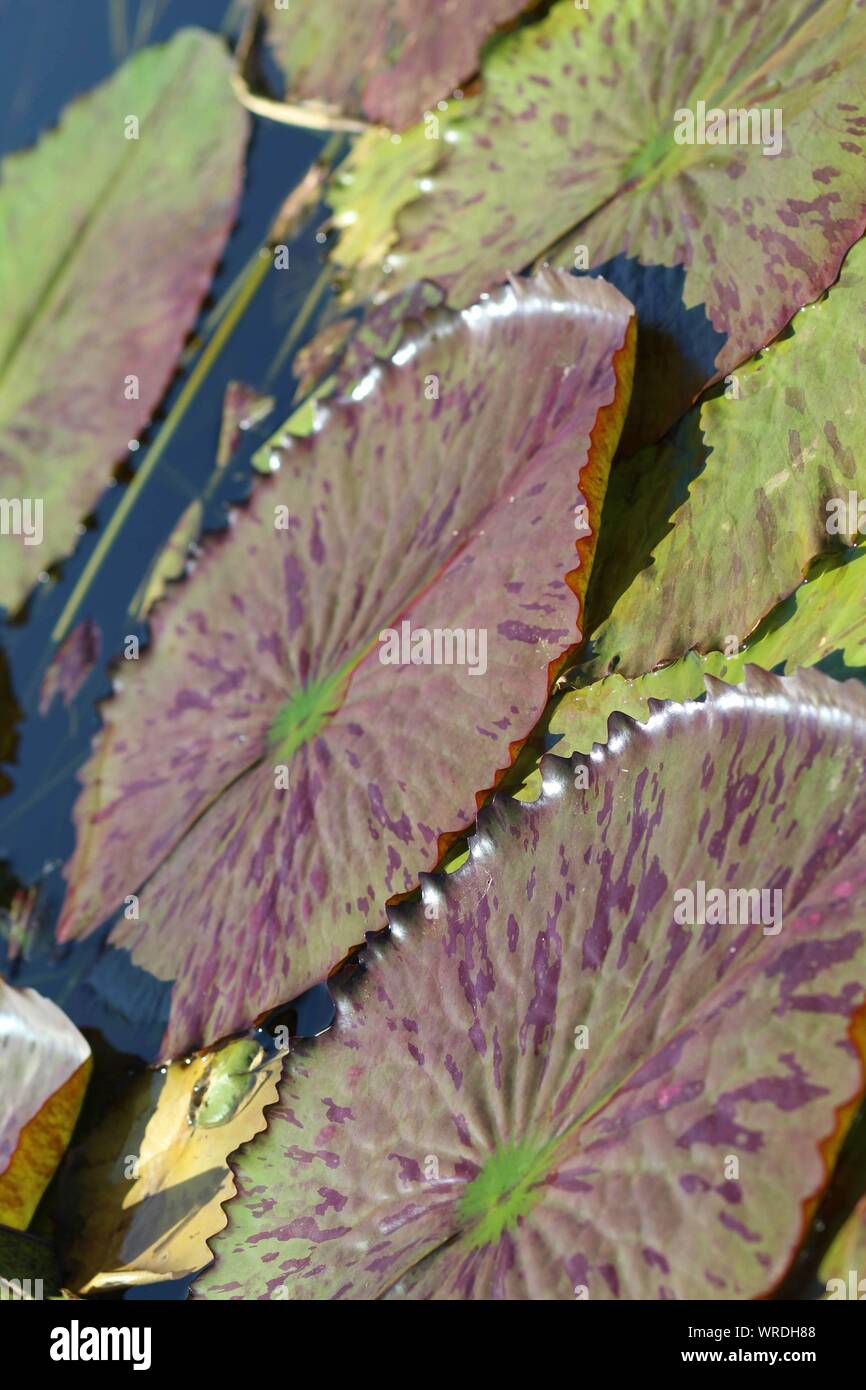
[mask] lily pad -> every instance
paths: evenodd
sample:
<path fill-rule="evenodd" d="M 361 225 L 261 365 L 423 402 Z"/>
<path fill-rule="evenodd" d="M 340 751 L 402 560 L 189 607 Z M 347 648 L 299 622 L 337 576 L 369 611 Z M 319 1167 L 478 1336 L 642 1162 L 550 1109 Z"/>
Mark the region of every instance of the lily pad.
<path fill-rule="evenodd" d="M 229 1044 L 217 1053 L 189 1059 L 138 1077 L 74 1156 L 73 1210 L 84 1218 L 66 1245 L 67 1281 L 81 1294 L 187 1277 L 206 1265 L 210 1257 L 206 1240 L 226 1223 L 221 1204 L 235 1193 L 226 1155 L 264 1128 L 263 1108 L 275 1102 L 281 1059 L 265 1060 L 260 1045 L 246 1039 Z"/>
<path fill-rule="evenodd" d="M 200 30 L 183 30 L 167 44 L 140 52 L 99 88 L 70 106 L 57 126 L 32 149 L 9 157 L 0 168 L 0 304 L 0 467 L 5 498 L 41 504 L 41 525 L 31 513 L 25 533 L 0 535 L 0 604 L 15 613 L 40 573 L 72 551 L 78 539 L 77 523 L 88 513 L 162 397 L 232 226 L 239 198 L 248 119 L 231 91 L 229 58 L 220 40 Z"/>
<path fill-rule="evenodd" d="M 593 652 L 590 673 L 600 676 L 612 670 L 637 676 L 693 647 L 724 649 L 731 636 L 741 643 L 773 606 L 794 591 L 813 557 L 858 536 L 856 503 L 849 526 L 849 493 L 866 493 L 866 456 L 862 448 L 866 414 L 861 386 L 866 295 L 866 240 L 851 248 L 838 283 L 821 303 L 805 308 L 794 320 L 792 331 L 738 371 L 729 395 L 719 395 L 688 414 L 662 444 L 639 453 L 614 470 L 605 508 L 599 554 L 599 581 L 590 598 Z M 845 505 L 844 526 L 836 530 L 835 498 Z"/>
<path fill-rule="evenodd" d="M 657 704 L 646 727 L 621 717 L 588 758 L 544 758 L 544 796 L 530 805 L 499 797 L 481 813 L 466 867 L 424 881 L 424 904 L 391 909 L 392 940 L 369 947 L 368 971 L 340 997 L 335 1028 L 291 1057 L 267 1131 L 234 1158 L 238 1196 L 227 1206 L 228 1227 L 211 1241 L 217 1260 L 195 1284 L 197 1296 L 231 1299 L 578 1299 L 749 1298 L 770 1292 L 792 1260 L 802 1233 L 805 1207 L 827 1180 L 825 1153 L 843 1105 L 864 1090 L 864 1063 L 852 1040 L 866 965 L 866 797 L 860 772 L 866 748 L 866 693 L 856 681 L 840 685 L 813 671 L 781 679 L 750 668 L 741 687 L 710 681 L 704 703 Z M 704 887 L 767 892 L 759 913 L 682 915 L 683 892 L 698 893 Z"/>
<path fill-rule="evenodd" d="M 384 130 L 369 131 L 358 138 L 328 185 L 328 200 L 333 210 L 332 225 L 341 234 L 331 253 L 334 265 L 351 271 L 351 282 L 344 287 L 347 298 L 358 303 L 378 288 L 381 297 L 389 292 L 382 282 L 392 269 L 388 254 L 398 238 L 397 219 L 400 212 L 425 186 L 421 181 L 427 178 L 442 156 L 442 143 L 427 138 L 424 125 L 410 128 L 394 145 Z M 475 102 L 452 103 L 461 112 L 474 108 Z M 442 138 L 448 128 L 443 112 L 439 134 Z"/>
<path fill-rule="evenodd" d="M 348 398 L 327 403 L 315 434 L 288 441 L 228 532 L 206 544 L 193 576 L 153 611 L 153 650 L 124 672 L 123 690 L 108 702 L 75 812 L 78 845 L 66 871 L 69 889 L 58 931 L 61 939 L 85 936 L 145 885 L 110 934 L 140 965 L 175 984 L 163 1056 L 214 1042 L 319 981 L 384 920 L 385 900 L 412 889 L 452 836 L 472 823 L 480 795 L 494 785 L 545 706 L 551 681 L 580 638 L 579 618 L 609 465 L 629 398 L 635 324 L 629 303 L 608 285 L 549 272 L 534 280 L 514 281 L 461 315 L 434 312 L 393 363 L 376 365 Z"/>
<path fill-rule="evenodd" d="M 343 0 L 316 0 L 315 5 L 270 6 L 267 31 L 270 48 L 285 75 L 287 103 L 312 102 L 336 112 L 401 129 L 419 118 L 423 112 L 477 71 L 479 52 L 490 35 L 530 6 L 532 0 L 473 0 L 473 4 L 459 7 L 431 5 L 428 0 L 367 0 L 363 6 L 346 6 Z"/>
<path fill-rule="evenodd" d="M 79 1112 L 90 1069 L 90 1049 L 84 1038 L 57 1006 L 30 989 L 15 990 L 0 980 L 0 1224 L 26 1231 L 40 1199 L 68 1144 Z"/>
<path fill-rule="evenodd" d="M 714 378 L 722 377 L 776 336 L 796 311 L 833 283 L 844 254 L 866 227 L 866 190 L 862 176 L 866 111 L 866 13 L 846 0 L 798 0 L 782 7 L 774 0 L 697 0 L 674 8 L 665 0 L 595 0 L 585 9 L 563 0 L 536 24 L 524 26 L 489 48 L 482 66 L 482 95 L 477 104 L 452 118 L 433 145 L 440 157 L 423 171 L 423 189 L 410 177 L 392 202 L 396 224 L 387 257 L 389 290 L 424 276 L 446 287 L 451 305 L 465 305 L 504 276 L 545 257 L 554 264 L 583 269 L 582 246 L 592 267 L 623 253 L 647 265 L 684 266 L 686 307 L 703 304 L 714 329 L 727 336 L 716 357 Z M 705 110 L 743 111 L 750 143 L 699 143 L 699 102 Z M 376 253 L 363 242 L 362 207 L 341 198 L 341 215 L 357 215 L 335 257 L 346 268 L 375 266 Z M 365 187 L 387 178 L 388 146 L 381 145 Z M 677 143 L 678 130 L 688 135 L 681 112 L 695 116 L 693 143 Z M 415 126 L 402 139 L 421 150 Z M 756 132 L 751 113 L 768 124 Z M 737 115 L 732 137 L 742 139 Z"/>

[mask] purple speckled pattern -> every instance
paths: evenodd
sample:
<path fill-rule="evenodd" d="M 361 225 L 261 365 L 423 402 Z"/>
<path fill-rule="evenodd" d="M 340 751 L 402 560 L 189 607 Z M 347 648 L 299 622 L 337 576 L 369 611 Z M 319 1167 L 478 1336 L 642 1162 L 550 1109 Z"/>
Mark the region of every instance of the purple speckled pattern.
<path fill-rule="evenodd" d="M 584 10 L 562 0 L 544 17 L 495 44 L 483 61 L 481 101 L 456 114 L 423 194 L 414 188 L 397 220 L 398 239 L 389 254 L 391 290 L 424 275 L 447 289 L 450 304 L 462 305 L 512 271 L 546 258 L 552 264 L 574 267 L 576 245 L 586 246 L 593 267 L 623 253 L 648 265 L 683 266 L 685 306 L 704 305 L 714 328 L 727 337 L 716 358 L 716 377 L 722 376 L 773 339 L 795 312 L 833 283 L 844 255 L 866 226 L 866 182 L 863 177 L 866 125 L 866 5 L 863 0 L 688 0 L 593 0 Z M 697 111 L 700 100 L 709 109 L 780 112 L 780 152 L 766 156 L 759 140 L 716 144 L 676 142 L 677 111 Z"/>
<path fill-rule="evenodd" d="M 612 715 L 606 745 L 572 759 L 544 758 L 544 795 L 529 805 L 499 797 L 480 815 L 469 862 L 453 874 L 426 878 L 423 904 L 391 910 L 392 939 L 368 947 L 369 967 L 360 982 L 342 992 L 332 1032 L 291 1054 L 267 1132 L 234 1156 L 238 1195 L 227 1205 L 228 1227 L 210 1241 L 217 1260 L 196 1284 L 196 1296 L 227 1299 L 575 1299 L 749 1299 L 773 1289 L 790 1263 L 802 1231 L 804 1202 L 821 1187 L 825 1171 L 819 1145 L 836 1130 L 838 1108 L 862 1093 L 865 1072 L 850 1031 L 864 998 L 866 879 L 866 691 L 854 680 L 840 685 L 812 671 L 781 679 L 751 668 L 738 688 L 708 678 L 705 700 L 684 705 L 654 702 L 647 725 Z M 492 1239 L 483 1240 L 460 1202 L 493 1153 L 511 1146 L 541 1156 L 522 1215 Z M 760 925 L 678 925 L 673 894 L 701 880 L 711 886 L 781 890 L 782 931 L 768 936 Z"/>
<path fill-rule="evenodd" d="M 102 643 L 100 627 L 93 619 L 88 618 L 79 623 L 67 636 L 55 652 L 44 673 L 40 688 L 38 712 L 44 717 L 58 694 L 66 707 L 74 700 L 99 659 Z"/>
<path fill-rule="evenodd" d="M 609 463 L 629 398 L 634 342 L 632 307 L 613 287 L 549 272 L 532 280 L 514 281 L 461 315 L 437 310 L 402 351 L 402 365 L 378 364 L 350 399 L 329 403 L 313 436 L 286 443 L 277 475 L 260 482 L 226 534 L 209 542 L 192 578 L 153 611 L 153 649 L 123 669 L 123 689 L 107 704 L 75 812 L 78 845 L 66 871 L 69 888 L 59 929 L 61 939 L 85 936 L 141 886 L 140 918 L 119 921 L 110 937 L 152 973 L 175 982 L 163 1056 L 212 1042 L 322 979 L 368 931 L 383 927 L 385 900 L 412 888 L 437 861 L 440 836 L 472 824 L 478 792 L 490 787 L 545 708 L 551 668 L 579 640 L 578 597 L 585 589 Z M 486 673 L 455 665 L 382 665 L 377 635 L 405 621 L 413 628 L 487 629 Z M 341 708 L 290 760 L 288 789 L 276 788 L 275 767 L 284 761 L 267 740 L 270 726 L 289 697 L 350 667 L 353 674 Z M 576 542 L 574 508 L 588 508 L 589 534 Z M 289 529 L 275 529 L 276 507 L 288 507 Z"/>

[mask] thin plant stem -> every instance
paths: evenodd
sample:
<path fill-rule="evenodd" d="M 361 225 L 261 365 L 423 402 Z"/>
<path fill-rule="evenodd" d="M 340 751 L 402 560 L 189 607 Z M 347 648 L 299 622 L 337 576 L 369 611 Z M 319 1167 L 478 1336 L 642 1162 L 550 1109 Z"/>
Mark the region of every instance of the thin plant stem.
<path fill-rule="evenodd" d="M 266 384 L 270 385 L 298 340 L 316 309 L 329 282 L 330 278 L 328 267 L 325 265 L 311 288 L 284 339 L 266 374 Z"/>
<path fill-rule="evenodd" d="M 262 248 L 258 247 L 254 252 L 229 285 L 217 303 L 208 313 L 200 330 L 181 356 L 180 361 L 181 367 L 185 366 L 196 356 L 202 341 L 207 339 L 217 328 L 246 284 L 261 256 Z"/>

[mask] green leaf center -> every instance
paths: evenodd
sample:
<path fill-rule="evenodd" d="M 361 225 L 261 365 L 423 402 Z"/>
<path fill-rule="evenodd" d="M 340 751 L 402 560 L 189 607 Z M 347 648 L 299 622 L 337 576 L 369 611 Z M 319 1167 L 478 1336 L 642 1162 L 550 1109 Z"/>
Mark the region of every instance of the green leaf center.
<path fill-rule="evenodd" d="M 539 1181 L 548 1170 L 551 1145 L 547 1145 L 540 1151 L 533 1141 L 523 1141 L 516 1144 L 503 1145 L 494 1151 L 478 1175 L 467 1187 L 458 1205 L 459 1215 L 469 1228 L 468 1239 L 472 1247 L 496 1243 L 504 1231 L 514 1228 L 535 1204 L 541 1195 Z"/>
<path fill-rule="evenodd" d="M 675 164 L 680 151 L 673 141 L 673 127 L 669 128 L 665 127 L 654 132 L 639 151 L 629 160 L 623 172 L 624 179 L 628 182 L 632 180 L 645 180 L 651 173 L 657 178 L 669 164 Z"/>
<path fill-rule="evenodd" d="M 340 709 L 348 689 L 350 670 L 343 668 L 336 675 L 318 680 L 298 689 L 279 710 L 270 727 L 269 742 L 274 754 L 287 762 L 303 744 L 310 742 L 328 721 Z"/>

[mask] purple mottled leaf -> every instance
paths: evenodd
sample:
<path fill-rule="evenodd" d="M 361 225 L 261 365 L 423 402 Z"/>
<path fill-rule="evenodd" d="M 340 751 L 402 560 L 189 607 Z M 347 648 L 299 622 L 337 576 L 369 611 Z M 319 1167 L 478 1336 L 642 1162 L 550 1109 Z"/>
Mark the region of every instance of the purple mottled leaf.
<path fill-rule="evenodd" d="M 93 619 L 85 619 L 70 632 L 55 652 L 43 676 L 39 698 L 39 714 L 45 716 L 58 694 L 66 707 L 73 701 L 99 659 L 101 648 L 101 633 L 99 627 Z"/>
<path fill-rule="evenodd" d="M 104 84 L 71 105 L 35 148 L 10 156 L 0 168 L 0 469 L 4 499 L 21 503 L 23 523 L 0 534 L 0 605 L 18 611 L 38 575 L 73 550 L 84 518 L 160 401 L 224 247 L 238 204 L 248 120 L 230 88 L 230 59 L 219 39 L 200 30 L 186 29 L 166 44 L 139 52 Z"/>
<path fill-rule="evenodd" d="M 26 1230 L 71 1137 L 77 1119 L 91 1067 L 90 1048 L 84 1037 L 58 1006 L 31 989 L 13 989 L 0 978 L 0 1226 Z"/>
<path fill-rule="evenodd" d="M 75 813 L 78 846 L 66 870 L 69 888 L 59 929 L 61 939 L 84 936 L 141 888 L 140 915 L 127 911 L 110 936 L 153 974 L 175 981 L 165 1055 L 220 1038 L 323 978 L 370 931 L 383 926 L 385 901 L 414 887 L 452 835 L 472 823 L 480 794 L 494 785 L 545 707 L 551 680 L 580 637 L 579 620 L 610 460 L 629 399 L 635 324 L 629 303 L 608 285 L 550 272 L 534 280 L 514 281 L 462 314 L 433 311 L 391 362 L 376 364 L 349 397 L 327 402 L 314 433 L 273 450 L 278 472 L 260 484 L 227 533 L 206 545 L 192 578 L 153 610 L 153 649 L 124 670 L 122 691 L 108 703 Z M 421 634 L 415 663 L 403 637 Z"/>
<path fill-rule="evenodd" d="M 531 0 L 472 0 L 471 5 L 458 5 L 452 0 L 434 4 L 427 0 L 366 0 L 363 5 L 346 5 L 345 0 L 318 0 L 314 3 L 268 9 L 268 39 L 273 54 L 285 73 L 287 102 L 312 102 L 341 113 L 399 128 L 407 126 L 478 70 L 479 51 L 492 33 L 531 6 Z"/>
<path fill-rule="evenodd" d="M 826 1182 L 825 1143 L 838 1130 L 840 1108 L 863 1092 L 864 1068 L 851 1026 L 862 1016 L 866 967 L 866 796 L 861 771 L 866 748 L 866 691 L 811 672 L 781 679 L 749 667 L 743 686 L 731 687 L 709 678 L 704 702 L 654 703 L 646 725 L 614 715 L 605 745 L 571 759 L 544 758 L 542 797 L 526 805 L 499 796 L 481 813 L 466 866 L 425 880 L 423 904 L 391 909 L 392 939 L 370 946 L 366 974 L 342 992 L 332 1032 L 291 1055 L 267 1132 L 234 1157 L 238 1196 L 227 1206 L 228 1227 L 211 1241 L 217 1261 L 197 1282 L 198 1295 L 214 1298 L 653 1299 L 749 1298 L 771 1291 L 789 1266 L 802 1232 L 805 1206 Z"/>
<path fill-rule="evenodd" d="M 798 309 L 832 285 L 846 251 L 866 228 L 866 182 L 863 177 L 866 125 L 866 6 L 846 0 L 728 0 L 688 0 L 593 0 L 585 9 L 561 0 L 542 18 L 507 35 L 489 49 L 482 62 L 482 95 L 435 115 L 441 129 L 411 128 L 398 146 L 369 139 L 351 155 L 331 194 L 341 235 L 333 258 L 352 275 L 354 294 L 386 293 L 424 276 L 446 288 L 452 306 L 470 302 L 504 275 L 540 261 L 585 271 L 625 256 L 645 266 L 682 267 L 684 308 L 704 307 L 712 331 L 696 361 L 689 361 L 691 328 L 674 320 L 666 329 L 678 342 L 682 383 L 664 409 L 668 425 L 705 381 L 720 379 L 775 337 Z M 385 236 L 374 206 L 380 189 L 389 189 L 390 231 Z M 405 163 L 407 169 L 395 192 L 392 173 Z M 713 361 L 702 361 L 714 333 Z"/>

